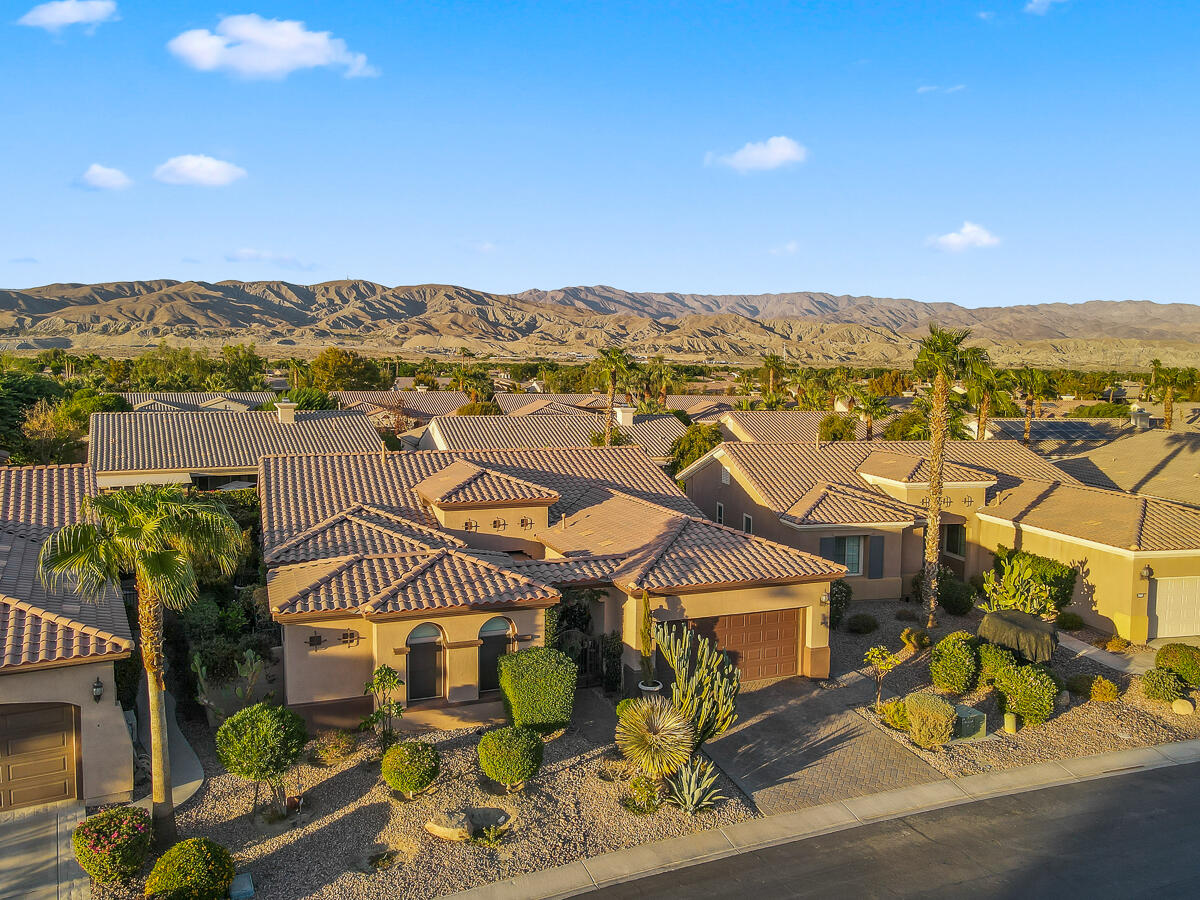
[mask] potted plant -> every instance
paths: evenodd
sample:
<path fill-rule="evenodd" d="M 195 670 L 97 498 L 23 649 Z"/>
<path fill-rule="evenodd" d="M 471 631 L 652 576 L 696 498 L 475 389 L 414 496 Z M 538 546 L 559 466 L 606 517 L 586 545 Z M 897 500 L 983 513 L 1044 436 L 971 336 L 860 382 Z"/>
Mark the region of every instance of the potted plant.
<path fill-rule="evenodd" d="M 642 616 L 639 631 L 639 647 L 641 666 L 641 680 L 638 686 L 644 696 L 656 695 L 660 693 L 663 687 L 662 682 L 657 679 L 654 667 L 654 655 L 655 647 L 649 593 L 644 591 L 642 601 Z"/>

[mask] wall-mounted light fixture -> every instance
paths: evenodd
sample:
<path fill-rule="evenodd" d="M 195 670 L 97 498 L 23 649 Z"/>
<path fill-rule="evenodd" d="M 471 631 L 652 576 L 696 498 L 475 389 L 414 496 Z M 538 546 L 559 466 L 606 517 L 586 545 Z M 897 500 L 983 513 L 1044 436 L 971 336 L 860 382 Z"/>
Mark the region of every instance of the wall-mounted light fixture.
<path fill-rule="evenodd" d="M 104 689 L 104 685 L 98 676 L 92 686 L 92 695 L 95 703 L 99 703 L 103 695 Z"/>
<path fill-rule="evenodd" d="M 1147 564 L 1141 571 L 1140 575 L 1143 580 L 1147 581 L 1151 580 L 1154 576 L 1154 572 L 1152 568 Z"/>
<path fill-rule="evenodd" d="M 525 530 L 528 530 L 532 528 L 534 523 L 532 519 L 528 517 L 523 517 L 520 521 L 520 527 Z"/>
<path fill-rule="evenodd" d="M 492 522 L 492 526 L 493 530 L 503 530 L 506 526 L 506 521 L 501 518 L 495 518 Z"/>
<path fill-rule="evenodd" d="M 479 528 L 477 521 L 472 519 L 468 519 L 464 521 L 463 529 L 469 532 L 475 531 Z"/>

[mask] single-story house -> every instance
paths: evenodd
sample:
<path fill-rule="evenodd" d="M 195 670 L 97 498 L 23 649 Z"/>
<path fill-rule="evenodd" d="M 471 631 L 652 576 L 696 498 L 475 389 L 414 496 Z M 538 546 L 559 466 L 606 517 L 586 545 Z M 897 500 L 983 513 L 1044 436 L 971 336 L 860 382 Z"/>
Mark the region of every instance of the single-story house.
<path fill-rule="evenodd" d="M 226 411 L 243 412 L 255 409 L 276 399 L 275 393 L 271 391 L 252 392 L 128 392 L 120 394 L 131 406 L 134 411 L 157 412 L 179 412 Z"/>
<path fill-rule="evenodd" d="M 388 391 L 335 391 L 330 393 L 342 408 L 361 411 L 368 416 L 376 428 L 385 431 L 408 430 L 416 425 L 423 425 L 436 416 L 452 414 L 458 409 L 472 401 L 465 392 L 449 390 L 392 390 Z"/>
<path fill-rule="evenodd" d="M 374 668 L 385 663 L 400 671 L 407 705 L 473 702 L 497 689 L 495 659 L 502 653 L 543 642 L 546 610 L 585 587 L 594 634 L 621 633 L 626 688 L 636 683 L 638 625 L 646 603 L 658 619 L 687 622 L 731 652 L 747 680 L 800 674 L 824 677 L 829 669 L 827 610 L 829 583 L 844 572 L 842 565 L 706 520 L 644 451 L 627 446 L 606 448 L 404 452 L 265 457 L 260 470 L 264 556 L 272 614 L 282 627 L 287 703 L 316 725 L 353 725 L 371 708 L 361 688 Z"/>
<path fill-rule="evenodd" d="M 1140 432 L 1092 451 L 1056 461 L 1059 468 L 1080 481 L 1091 486 L 1139 493 L 1200 507 L 1200 432 L 1169 430 L 1159 428 Z"/>
<path fill-rule="evenodd" d="M 87 465 L 0 468 L 0 812 L 48 802 L 75 800 L 90 805 L 129 800 L 133 792 L 133 745 L 116 689 L 114 663 L 135 651 L 124 603 L 115 591 L 98 602 L 84 602 L 69 588 L 46 589 L 38 573 L 38 554 L 51 531 L 77 520 L 81 499 L 96 492 L 95 478 Z"/>
<path fill-rule="evenodd" d="M 779 443 L 793 443 L 816 442 L 820 435 L 820 424 L 833 413 L 829 411 L 797 410 L 729 410 L 721 413 L 715 420 L 728 441 Z M 890 417 L 873 421 L 873 438 L 879 438 Z M 856 427 L 856 439 L 862 441 L 866 436 L 866 423 L 860 419 Z"/>
<path fill-rule="evenodd" d="M 595 413 L 608 409 L 608 393 L 595 392 L 586 394 L 576 393 L 522 393 L 498 391 L 493 398 L 506 415 L 525 415 L 538 412 L 550 404 L 554 414 Z M 678 394 L 668 394 L 666 398 L 665 409 L 672 411 L 682 411 L 692 418 L 730 409 L 732 404 L 726 400 L 710 396 Z M 623 392 L 619 392 L 614 398 L 614 408 L 625 407 L 629 405 Z"/>
<path fill-rule="evenodd" d="M 269 454 L 292 453 L 379 451 L 383 446 L 378 434 L 366 416 L 359 412 L 334 410 L 297 411 L 295 403 L 279 402 L 275 411 L 225 412 L 130 412 L 94 413 L 90 420 L 89 458 L 100 490 L 144 484 L 189 484 L 207 490 L 255 485 L 260 458 Z"/>
<path fill-rule="evenodd" d="M 1099 448 L 1136 433 L 1130 418 L 1035 418 L 1030 421 L 1030 448 L 1041 455 L 1052 458 L 1067 457 Z M 1025 418 L 1014 417 L 989 419 L 985 432 L 985 440 L 994 439 L 1024 441 Z M 971 437 L 975 437 L 978 429 L 978 421 L 969 417 L 965 424 Z"/>

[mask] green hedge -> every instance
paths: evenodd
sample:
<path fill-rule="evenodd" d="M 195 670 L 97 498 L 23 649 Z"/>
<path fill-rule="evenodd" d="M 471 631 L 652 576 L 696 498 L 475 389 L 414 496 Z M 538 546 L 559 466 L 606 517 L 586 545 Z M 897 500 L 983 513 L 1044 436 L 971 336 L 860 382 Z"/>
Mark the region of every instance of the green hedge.
<path fill-rule="evenodd" d="M 149 813 L 138 807 L 115 807 L 90 817 L 76 827 L 72 834 L 72 847 L 77 861 L 82 869 L 97 882 L 107 884 L 131 879 L 140 872 L 148 856 L 152 838 L 152 825 Z"/>
<path fill-rule="evenodd" d="M 1185 684 L 1192 687 L 1200 687 L 1200 648 L 1184 644 L 1168 644 L 1159 649 L 1155 658 L 1155 667 L 1172 672 Z"/>
<path fill-rule="evenodd" d="M 910 737 L 919 746 L 926 749 L 934 749 L 948 743 L 952 736 L 956 714 L 953 706 L 938 696 L 926 693 L 912 693 L 905 698 L 904 703 Z"/>
<path fill-rule="evenodd" d="M 988 643 L 982 642 L 979 647 L 979 655 L 980 663 L 978 680 L 980 685 L 992 685 L 1000 672 L 1017 666 L 1018 662 L 1014 653 L 1007 648 Z"/>
<path fill-rule="evenodd" d="M 1183 696 L 1183 684 L 1175 673 L 1161 668 L 1152 668 L 1143 675 L 1141 681 L 1143 694 L 1149 699 L 1169 703 Z"/>
<path fill-rule="evenodd" d="M 995 677 L 995 688 L 1000 697 L 1003 710 L 1017 713 L 1027 725 L 1043 724 L 1053 713 L 1058 688 L 1052 676 L 1042 668 L 1032 665 L 1025 665 L 1001 670 Z"/>
<path fill-rule="evenodd" d="M 159 858 L 146 882 L 145 897 L 163 900 L 220 900 L 227 897 L 229 887 L 235 875 L 233 860 L 228 850 L 206 838 L 193 838 L 176 843 Z"/>
<path fill-rule="evenodd" d="M 835 629 L 839 627 L 852 598 L 852 588 L 845 580 L 839 579 L 830 584 L 829 598 L 830 602 L 829 623 L 831 628 Z"/>
<path fill-rule="evenodd" d="M 498 664 L 499 682 L 506 711 L 513 725 L 548 733 L 567 726 L 571 718 L 577 675 L 577 666 L 566 654 L 552 648 L 533 647 L 500 657 Z"/>
<path fill-rule="evenodd" d="M 1010 559 L 1016 562 L 1029 564 L 1035 579 L 1049 588 L 1055 608 L 1061 610 L 1072 602 L 1078 572 L 1075 568 L 1049 558 L 1019 550 L 1014 550 L 999 544 L 995 550 L 994 569 L 997 577 L 1003 576 L 1003 563 Z"/>
<path fill-rule="evenodd" d="M 938 689 L 962 694 L 975 683 L 978 668 L 978 661 L 973 637 L 967 631 L 958 631 L 947 636 L 935 645 L 931 653 L 930 672 L 933 683 Z"/>

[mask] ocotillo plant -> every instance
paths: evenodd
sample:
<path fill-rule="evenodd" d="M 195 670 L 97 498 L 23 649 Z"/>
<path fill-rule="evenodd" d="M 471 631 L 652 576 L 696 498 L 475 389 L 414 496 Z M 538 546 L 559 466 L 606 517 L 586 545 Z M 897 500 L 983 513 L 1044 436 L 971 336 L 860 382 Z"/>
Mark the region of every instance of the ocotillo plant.
<path fill-rule="evenodd" d="M 695 750 L 712 738 L 725 732 L 736 720 L 736 699 L 740 689 L 740 671 L 714 642 L 698 635 L 686 627 L 669 628 L 663 624 L 657 624 L 655 631 L 657 647 L 673 670 L 676 677 L 672 686 L 672 704 L 692 722 L 695 735 Z"/>

